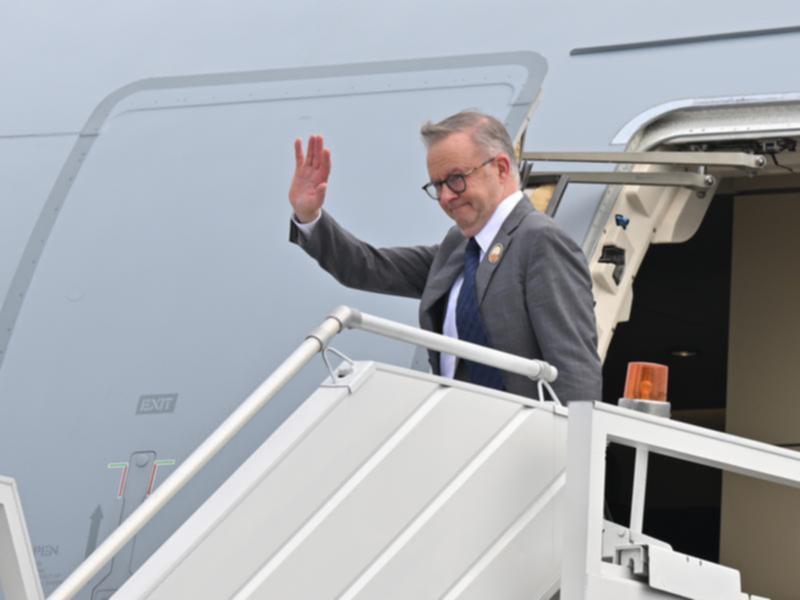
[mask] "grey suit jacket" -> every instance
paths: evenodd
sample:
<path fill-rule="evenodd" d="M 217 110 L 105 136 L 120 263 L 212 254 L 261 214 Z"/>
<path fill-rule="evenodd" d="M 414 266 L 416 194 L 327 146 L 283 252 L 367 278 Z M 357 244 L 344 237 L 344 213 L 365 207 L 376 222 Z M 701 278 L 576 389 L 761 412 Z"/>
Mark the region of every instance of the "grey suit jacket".
<path fill-rule="evenodd" d="M 494 348 L 524 357 L 544 359 L 558 368 L 559 376 L 553 387 L 562 401 L 601 399 L 601 364 L 596 350 L 597 342 L 590 278 L 585 258 L 580 248 L 548 217 L 537 211 L 523 197 L 505 220 L 491 246 L 502 243 L 503 251 L 499 261 L 492 263 L 485 256 L 478 268 L 476 279 L 478 300 L 489 340 Z M 419 310 L 420 326 L 425 329 L 441 333 L 449 290 L 463 268 L 466 239 L 457 227 L 451 228 L 439 245 L 386 248 L 376 248 L 354 237 L 324 212 L 308 238 L 292 223 L 289 240 L 301 247 L 342 284 L 358 289 L 421 299 Z M 536 398 L 536 383 L 522 376 L 503 372 L 507 391 Z M 434 374 L 439 372 L 439 353 L 430 351 L 429 357 Z M 456 378 L 467 379 L 465 369 L 457 369 Z"/>

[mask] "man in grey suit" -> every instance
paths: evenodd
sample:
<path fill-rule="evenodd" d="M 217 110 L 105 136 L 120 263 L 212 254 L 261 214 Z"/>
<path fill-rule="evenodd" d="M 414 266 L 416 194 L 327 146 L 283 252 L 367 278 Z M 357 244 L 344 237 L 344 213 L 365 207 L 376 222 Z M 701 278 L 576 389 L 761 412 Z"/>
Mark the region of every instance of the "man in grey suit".
<path fill-rule="evenodd" d="M 378 249 L 352 236 L 322 209 L 332 158 L 321 136 L 311 136 L 305 155 L 300 139 L 295 141 L 296 169 L 288 195 L 294 211 L 289 239 L 300 246 L 344 286 L 420 299 L 419 318 L 421 327 L 525 357 L 544 359 L 558 368 L 559 376 L 553 387 L 562 401 L 601 399 L 601 368 L 598 355 L 591 283 L 583 252 L 550 218 L 536 211 L 521 191 L 512 142 L 503 125 L 491 116 L 464 110 L 436 124 L 426 122 L 421 131 L 427 150 L 427 165 L 431 180 L 423 188 L 455 223 L 438 245 Z M 432 372 L 536 398 L 536 383 L 524 377 L 465 361 L 458 361 L 451 355 L 429 352 Z"/>

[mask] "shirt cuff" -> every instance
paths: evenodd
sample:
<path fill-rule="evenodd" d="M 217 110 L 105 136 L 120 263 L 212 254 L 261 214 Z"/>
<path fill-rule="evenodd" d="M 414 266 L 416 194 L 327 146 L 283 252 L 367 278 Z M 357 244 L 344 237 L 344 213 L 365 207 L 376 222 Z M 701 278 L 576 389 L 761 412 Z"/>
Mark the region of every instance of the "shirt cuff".
<path fill-rule="evenodd" d="M 321 217 L 321 210 L 320 213 L 316 218 L 311 221 L 304 223 L 299 222 L 294 214 L 292 214 L 291 220 L 300 231 L 303 234 L 307 237 L 311 235 L 317 223 Z"/>

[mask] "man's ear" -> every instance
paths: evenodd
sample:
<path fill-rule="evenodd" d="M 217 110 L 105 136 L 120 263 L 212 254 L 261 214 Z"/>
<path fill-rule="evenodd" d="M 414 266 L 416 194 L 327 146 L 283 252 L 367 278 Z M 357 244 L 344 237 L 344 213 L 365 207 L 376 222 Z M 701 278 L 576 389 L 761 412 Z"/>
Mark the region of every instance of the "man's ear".
<path fill-rule="evenodd" d="M 506 154 L 500 153 L 495 160 L 497 165 L 499 174 L 504 182 L 508 177 L 512 176 L 511 173 L 512 166 L 509 158 Z"/>

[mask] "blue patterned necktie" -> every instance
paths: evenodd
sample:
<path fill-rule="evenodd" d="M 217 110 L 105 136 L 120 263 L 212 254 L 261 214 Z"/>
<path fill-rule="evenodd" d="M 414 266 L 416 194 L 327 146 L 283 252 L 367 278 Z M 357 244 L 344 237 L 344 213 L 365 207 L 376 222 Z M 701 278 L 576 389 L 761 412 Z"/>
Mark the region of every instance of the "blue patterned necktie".
<path fill-rule="evenodd" d="M 476 281 L 476 274 L 480 259 L 480 247 L 474 238 L 470 238 L 466 248 L 464 268 L 464 280 L 458 297 L 456 309 L 456 324 L 459 338 L 463 340 L 484 346 L 490 346 L 487 334 L 481 317 L 477 298 Z M 479 363 L 462 359 L 465 363 L 472 383 L 500 390 L 505 390 L 501 373 L 498 369 Z"/>

